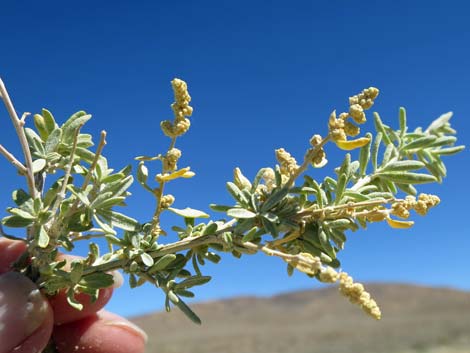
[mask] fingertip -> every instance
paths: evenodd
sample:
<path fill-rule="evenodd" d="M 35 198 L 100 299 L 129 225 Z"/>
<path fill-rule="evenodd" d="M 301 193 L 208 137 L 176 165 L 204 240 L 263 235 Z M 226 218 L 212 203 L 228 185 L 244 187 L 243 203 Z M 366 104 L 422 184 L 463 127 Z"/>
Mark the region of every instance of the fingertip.
<path fill-rule="evenodd" d="M 14 262 L 23 254 L 26 249 L 26 244 L 21 241 L 16 241 L 4 238 L 0 238 L 0 274 L 5 273 L 11 271 L 11 267 Z"/>
<path fill-rule="evenodd" d="M 54 320 L 53 314 L 51 308 L 49 308 L 49 313 L 43 323 L 39 327 L 36 331 L 35 331 L 26 339 L 19 345 L 12 349 L 10 353 L 33 353 L 42 352 L 47 345 L 52 335 Z"/>
<path fill-rule="evenodd" d="M 146 336 L 143 331 L 125 319 L 116 315 L 103 311 L 84 319 L 59 326 L 54 331 L 54 340 L 60 353 L 70 353 L 78 351 L 86 353 L 143 353 L 145 350 Z"/>
<path fill-rule="evenodd" d="M 46 345 L 51 335 L 53 324 L 53 315 L 52 310 L 45 296 L 41 294 L 39 290 L 33 282 L 26 277 L 16 272 L 10 272 L 0 276 L 0 353 L 7 353 L 11 352 L 20 353 L 29 353 L 41 351 Z"/>
<path fill-rule="evenodd" d="M 91 298 L 88 294 L 82 293 L 77 294 L 75 299 L 84 306 L 82 310 L 77 310 L 68 303 L 65 292 L 60 292 L 55 296 L 50 298 L 49 301 L 54 311 L 55 323 L 59 325 L 82 319 L 94 314 L 103 308 L 107 304 L 111 297 L 113 292 L 113 288 L 104 288 L 99 291 L 98 299 L 94 302 L 92 302 Z"/>

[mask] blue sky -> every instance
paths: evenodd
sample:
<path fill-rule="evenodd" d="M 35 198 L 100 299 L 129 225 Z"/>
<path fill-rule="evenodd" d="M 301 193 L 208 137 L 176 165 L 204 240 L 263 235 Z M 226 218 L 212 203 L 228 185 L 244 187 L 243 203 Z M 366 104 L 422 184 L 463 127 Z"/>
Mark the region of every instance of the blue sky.
<path fill-rule="evenodd" d="M 225 181 L 231 180 L 233 167 L 240 166 L 247 176 L 253 177 L 258 168 L 275 164 L 273 149 L 284 147 L 300 160 L 312 134 L 325 133 L 327 118 L 333 109 L 346 109 L 348 97 L 371 85 L 381 88 L 381 94 L 374 107 L 388 124 L 396 124 L 398 106 L 407 107 L 410 127 L 425 125 L 442 113 L 454 110 L 453 126 L 458 130 L 461 143 L 469 145 L 470 77 L 470 30 L 467 23 L 470 6 L 466 1 L 382 1 L 370 2 L 328 1 L 203 1 L 86 1 L 72 2 L 5 1 L 0 7 L 0 72 L 19 111 L 37 112 L 45 106 L 61 121 L 81 108 L 94 115 L 84 130 L 97 135 L 102 128 L 108 131 L 108 144 L 105 150 L 110 164 L 119 169 L 138 155 L 164 152 L 169 142 L 159 131 L 159 121 L 171 117 L 171 78 L 178 77 L 188 82 L 195 110 L 190 132 L 177 142 L 183 152 L 182 165 L 191 165 L 198 175 L 189 181 L 171 183 L 167 190 L 176 196 L 175 208 L 188 206 L 208 210 L 209 202 L 227 203 Z M 467 151 L 447 159 L 449 174 L 444 184 L 422 187 L 423 191 L 439 194 L 443 202 L 425 218 L 417 217 L 415 226 L 409 231 L 393 230 L 384 225 L 373 225 L 368 232 L 351 233 L 341 258 L 344 269 L 360 281 L 396 281 L 470 289 L 470 243 L 467 176 L 470 160 Z M 247 257 L 238 260 L 225 256 L 220 266 L 207 266 L 205 273 L 214 276 L 211 282 L 197 290 L 197 299 L 204 300 L 240 295 L 269 295 L 284 291 L 319 287 L 318 283 L 298 274 L 288 279 L 282 261 L 261 256 Z M 125 287 L 117 292 L 108 308 L 126 316 L 162 308 L 163 296 L 159 290 L 145 286 L 132 291 Z M 141 220 L 150 217 L 153 211 L 153 201 L 135 184 L 128 212 Z M 8 197 L 18 181 L 12 168 L 3 160 L 0 207 L 9 205 Z M 19 150 L 5 110 L 0 110 L 0 142 L 14 152 Z M 341 155 L 331 145 L 327 151 L 330 163 L 318 175 L 331 174 L 334 166 L 341 161 Z M 370 121 L 363 131 L 374 131 Z"/>

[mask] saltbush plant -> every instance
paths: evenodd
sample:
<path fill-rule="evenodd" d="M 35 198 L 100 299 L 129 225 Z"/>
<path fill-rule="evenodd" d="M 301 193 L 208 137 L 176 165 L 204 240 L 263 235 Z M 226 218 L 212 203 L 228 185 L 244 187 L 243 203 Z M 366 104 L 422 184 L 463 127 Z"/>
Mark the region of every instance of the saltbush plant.
<path fill-rule="evenodd" d="M 66 291 L 69 304 L 79 310 L 83 307 L 75 298 L 77 293 L 86 293 L 96 300 L 99 290 L 113 284 L 112 270 L 121 270 L 128 274 L 131 288 L 149 282 L 164 292 L 168 312 L 174 305 L 196 323 L 201 321 L 182 299 L 194 297 L 193 289 L 208 282 L 211 277 L 203 275 L 203 265 L 208 261 L 219 264 L 221 253 L 228 253 L 238 258 L 257 253 L 264 253 L 285 262 L 289 274 L 296 270 L 323 283 L 339 283 L 340 292 L 374 318 L 379 320 L 382 312 L 363 286 L 342 270 L 338 254 L 344 248 L 348 233 L 367 228 L 369 222 L 386 222 L 391 228 L 411 228 L 414 222 L 409 219 L 412 213 L 424 215 L 440 202 L 438 196 L 418 193 L 417 186 L 426 183 L 441 182 L 447 173 L 443 158 L 461 151 L 465 146 L 456 146 L 455 130 L 450 127 L 451 112 L 442 115 L 426 128 L 409 129 L 404 107 L 399 109 L 398 130 L 383 123 L 378 113 L 372 113 L 376 132 L 361 134 L 359 126 L 366 121 L 366 111 L 371 108 L 379 94 L 378 88 L 370 87 L 349 99 L 349 107 L 342 113 L 331 112 L 324 135 L 313 135 L 300 163 L 283 148 L 275 150 L 276 166 L 261 168 L 254 178 L 249 178 L 235 167 L 233 179 L 225 184 L 234 201 L 229 205 L 210 204 L 211 209 L 222 213 L 215 221 L 206 212 L 194 209 L 173 207 L 175 199 L 169 192 L 172 180 L 192 177 L 196 174 L 188 167 L 181 167 L 182 151 L 177 148 L 177 140 L 188 131 L 193 110 L 186 83 L 178 78 L 171 82 L 176 100 L 171 106 L 175 119 L 161 122 L 161 130 L 169 139 L 168 151 L 152 156 L 137 156 L 135 169 L 131 164 L 117 171 L 109 166 L 105 156 L 106 132 L 101 132 L 96 149 L 91 135 L 84 133 L 84 125 L 92 116 L 81 110 L 74 114 L 62 124 L 58 123 L 47 108 L 27 119 L 28 113 L 17 115 L 4 84 L 0 80 L 0 94 L 9 114 L 23 152 L 22 161 L 0 144 L 0 152 L 26 180 L 26 188 L 18 187 L 12 194 L 12 204 L 0 223 L 5 227 L 23 229 L 22 236 L 12 236 L 1 227 L 1 236 L 27 243 L 27 250 L 14 265 L 14 269 L 32 279 L 44 293 L 51 296 L 60 291 Z M 129 188 L 135 180 L 148 192 L 156 206 L 151 220 L 135 220 L 123 211 Z M 330 146 L 349 151 L 332 175 L 316 181 L 311 172 L 327 165 L 326 151 Z M 69 267 L 57 256 L 59 252 L 72 252 L 77 242 L 88 241 L 88 256 L 73 261 Z M 184 226 L 170 226 L 160 222 L 162 212 L 172 212 L 184 219 Z M 179 240 L 165 243 L 165 234 L 175 232 Z M 104 252 L 93 239 L 102 238 L 108 244 Z"/>

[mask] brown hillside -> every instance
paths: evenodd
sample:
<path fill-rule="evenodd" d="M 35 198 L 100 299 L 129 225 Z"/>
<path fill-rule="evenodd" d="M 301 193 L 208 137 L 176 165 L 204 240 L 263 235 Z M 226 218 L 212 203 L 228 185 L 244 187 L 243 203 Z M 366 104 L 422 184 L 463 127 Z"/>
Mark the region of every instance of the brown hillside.
<path fill-rule="evenodd" d="M 194 325 L 176 309 L 169 313 L 157 313 L 132 319 L 148 333 L 150 338 L 147 353 L 233 353 L 413 353 L 470 353 L 470 293 L 440 288 L 429 288 L 406 285 L 375 284 L 366 286 L 379 303 L 383 313 L 383 320 L 376 321 L 368 317 L 357 307 L 348 303 L 334 288 L 289 293 L 268 298 L 246 297 L 191 305 L 204 322 L 201 326 Z"/>

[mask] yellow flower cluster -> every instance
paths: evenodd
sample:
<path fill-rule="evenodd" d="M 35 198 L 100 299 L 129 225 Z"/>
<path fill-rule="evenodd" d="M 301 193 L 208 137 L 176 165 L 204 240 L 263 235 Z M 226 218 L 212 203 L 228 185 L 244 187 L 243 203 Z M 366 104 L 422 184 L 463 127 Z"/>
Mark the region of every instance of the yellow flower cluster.
<path fill-rule="evenodd" d="M 285 148 L 280 148 L 275 151 L 276 155 L 276 158 L 280 164 L 280 170 L 281 174 L 286 176 L 290 176 L 296 172 L 299 167 L 295 158 L 291 156 L 288 152 L 283 149 Z"/>
<path fill-rule="evenodd" d="M 336 111 L 334 111 L 330 114 L 329 121 L 329 132 L 330 136 L 333 140 L 334 141 L 343 141 L 347 140 L 347 136 L 344 130 L 345 125 L 345 121 L 341 118 L 338 119 L 336 116 Z"/>
<path fill-rule="evenodd" d="M 302 272 L 312 276 L 318 273 L 322 268 L 322 266 L 320 258 L 314 256 L 309 253 L 299 253 L 299 254 L 289 259 L 286 259 L 286 262 L 290 264 L 293 267 Z"/>
<path fill-rule="evenodd" d="M 328 161 L 326 158 L 326 154 L 323 148 L 318 148 L 316 153 L 312 157 L 311 162 L 314 167 L 319 168 L 324 166 Z M 317 147 L 322 142 L 322 138 L 321 136 L 316 134 L 317 135 L 313 135 L 309 142 L 312 147 Z"/>
<path fill-rule="evenodd" d="M 175 101 L 171 106 L 174 113 L 175 118 L 173 122 L 169 120 L 162 121 L 160 126 L 165 135 L 171 138 L 177 137 L 185 133 L 189 129 L 190 125 L 190 120 L 186 118 L 192 115 L 193 109 L 189 104 L 191 98 L 188 92 L 186 82 L 176 78 L 171 82 L 174 91 Z"/>
<path fill-rule="evenodd" d="M 345 121 L 344 126 L 344 131 L 347 136 L 353 136 L 351 137 L 357 136 L 360 132 L 360 128 L 356 125 L 349 121 Z"/>
<path fill-rule="evenodd" d="M 173 195 L 169 194 L 162 196 L 160 200 L 160 204 L 161 208 L 167 208 L 171 206 L 174 203 L 175 199 Z"/>
<path fill-rule="evenodd" d="M 418 214 L 422 215 L 426 215 L 428 211 L 428 209 L 435 206 L 440 203 L 440 201 L 439 197 L 435 195 L 425 194 L 420 194 L 417 201 L 415 206 L 414 209 Z"/>
<path fill-rule="evenodd" d="M 166 171 L 173 171 L 177 169 L 177 162 L 181 156 L 181 154 L 182 154 L 180 150 L 176 148 L 171 148 L 171 149 L 167 151 L 166 155 L 162 158 L 163 165 L 163 169 Z"/>
<path fill-rule="evenodd" d="M 342 271 L 339 275 L 340 286 L 339 287 L 340 292 L 345 296 L 353 303 L 359 305 L 364 311 L 377 320 L 381 318 L 381 312 L 375 300 L 371 298 L 370 294 L 365 290 L 363 285 L 359 283 L 354 283 L 353 278 L 346 273 Z"/>
<path fill-rule="evenodd" d="M 327 267 L 320 272 L 319 276 L 319 280 L 324 283 L 335 283 L 337 282 L 339 278 L 339 274 L 332 268 L 331 267 Z"/>
<path fill-rule="evenodd" d="M 175 78 L 171 83 L 174 91 L 175 101 L 171 106 L 174 113 L 176 119 L 182 119 L 186 116 L 191 116 L 193 109 L 189 104 L 191 98 L 189 94 L 187 89 L 187 85 L 185 81 Z"/>
<path fill-rule="evenodd" d="M 392 214 L 404 219 L 408 218 L 410 214 L 409 210 L 415 210 L 418 214 L 422 215 L 426 215 L 429 209 L 430 208 L 436 206 L 440 201 L 439 197 L 434 195 L 426 194 L 420 194 L 417 201 L 414 196 L 409 195 L 402 201 L 396 202 L 392 204 L 391 213 Z"/>
<path fill-rule="evenodd" d="M 377 97 L 379 93 L 378 89 L 374 87 L 370 87 L 365 89 L 357 95 L 353 96 L 349 98 L 350 109 L 349 110 L 349 114 L 353 119 L 356 123 L 361 124 L 366 121 L 364 110 L 370 109 L 374 103 L 374 101 Z"/>
<path fill-rule="evenodd" d="M 347 136 L 355 137 L 360 133 L 360 128 L 347 119 L 351 117 L 355 123 L 360 124 L 366 122 L 365 110 L 369 109 L 373 105 L 375 98 L 379 95 L 379 90 L 373 87 L 369 87 L 357 95 L 349 98 L 350 107 L 348 113 L 342 112 L 337 119 L 336 112 L 333 111 L 329 119 L 329 135 L 334 142 L 342 149 L 346 150 L 350 150 L 364 146 L 369 142 L 369 138 L 365 138 L 365 137 L 350 141 L 347 140 Z"/>

